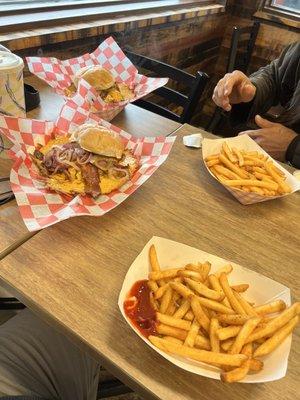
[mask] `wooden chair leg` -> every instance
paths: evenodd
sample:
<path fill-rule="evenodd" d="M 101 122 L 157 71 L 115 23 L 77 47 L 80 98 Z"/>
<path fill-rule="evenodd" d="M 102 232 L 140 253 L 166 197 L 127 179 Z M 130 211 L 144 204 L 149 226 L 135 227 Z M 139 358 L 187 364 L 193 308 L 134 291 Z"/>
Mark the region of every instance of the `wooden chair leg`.
<path fill-rule="evenodd" d="M 107 382 L 102 382 L 99 386 L 97 397 L 97 400 L 111 397 L 125 394 L 130 393 L 133 391 L 121 382 L 119 380 L 115 379 L 116 380 L 105 381 Z"/>
<path fill-rule="evenodd" d="M 208 132 L 212 132 L 214 133 L 215 128 L 216 128 L 221 120 L 222 116 L 222 114 L 221 110 L 217 108 L 214 113 L 206 129 Z"/>

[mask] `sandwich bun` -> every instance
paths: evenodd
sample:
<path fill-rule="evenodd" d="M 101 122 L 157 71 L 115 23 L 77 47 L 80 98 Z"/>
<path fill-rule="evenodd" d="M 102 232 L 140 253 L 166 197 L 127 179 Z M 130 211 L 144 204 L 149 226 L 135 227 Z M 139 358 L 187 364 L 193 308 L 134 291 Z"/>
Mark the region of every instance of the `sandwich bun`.
<path fill-rule="evenodd" d="M 101 91 L 102 90 L 107 90 L 115 84 L 115 80 L 112 74 L 107 70 L 98 66 L 89 66 L 81 69 L 77 71 L 73 79 L 73 82 L 76 88 L 78 87 L 78 83 L 80 79 L 84 79 L 93 87 L 97 90 Z"/>
<path fill-rule="evenodd" d="M 119 137 L 115 132 L 108 129 L 102 126 L 91 124 L 83 124 L 73 133 L 71 137 L 71 141 L 77 141 L 83 149 L 95 154 L 108 157 L 113 157 L 121 160 L 124 150 L 124 145 Z"/>

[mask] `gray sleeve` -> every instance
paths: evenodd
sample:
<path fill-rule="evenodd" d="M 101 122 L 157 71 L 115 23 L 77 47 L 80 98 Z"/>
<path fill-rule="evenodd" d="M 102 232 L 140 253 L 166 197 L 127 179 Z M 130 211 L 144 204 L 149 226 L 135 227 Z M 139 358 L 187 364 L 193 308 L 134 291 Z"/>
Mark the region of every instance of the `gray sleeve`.
<path fill-rule="evenodd" d="M 286 160 L 294 167 L 300 169 L 300 135 L 298 135 L 292 141 L 288 147 L 287 151 L 286 152 Z"/>
<path fill-rule="evenodd" d="M 300 50 L 300 42 L 289 45 L 282 53 L 279 58 L 273 61 L 268 65 L 261 68 L 250 76 L 250 79 L 257 89 L 255 97 L 252 102 L 233 105 L 230 119 L 233 126 L 245 123 L 254 118 L 255 114 L 265 114 L 271 107 L 280 103 L 283 107 L 287 103 L 290 98 L 292 87 L 291 81 L 293 82 L 298 61 L 297 55 Z"/>

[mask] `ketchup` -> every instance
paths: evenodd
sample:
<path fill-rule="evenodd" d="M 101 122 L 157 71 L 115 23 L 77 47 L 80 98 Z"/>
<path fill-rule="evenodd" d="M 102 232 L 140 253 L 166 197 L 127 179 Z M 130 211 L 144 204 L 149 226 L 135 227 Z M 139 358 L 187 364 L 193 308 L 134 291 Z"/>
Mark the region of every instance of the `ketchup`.
<path fill-rule="evenodd" d="M 147 337 L 156 333 L 156 312 L 152 306 L 150 302 L 150 289 L 148 286 L 148 280 L 140 280 L 135 283 L 132 287 L 123 305 L 125 313 L 133 323 L 145 337 Z"/>

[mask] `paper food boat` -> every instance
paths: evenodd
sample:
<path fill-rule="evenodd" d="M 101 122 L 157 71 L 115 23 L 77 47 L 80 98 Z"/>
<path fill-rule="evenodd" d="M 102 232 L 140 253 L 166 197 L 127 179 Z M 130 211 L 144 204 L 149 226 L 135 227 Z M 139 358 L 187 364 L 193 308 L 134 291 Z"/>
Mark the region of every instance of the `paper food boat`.
<path fill-rule="evenodd" d="M 66 97 L 65 90 L 69 88 L 73 81 L 73 78 L 77 70 L 87 66 L 100 65 L 111 72 L 117 81 L 125 83 L 134 90 L 135 95 L 133 99 L 125 101 L 113 103 L 106 103 L 95 90 L 95 89 L 86 82 L 89 91 L 97 100 L 93 106 L 92 111 L 95 112 L 102 118 L 109 121 L 122 110 L 129 102 L 133 102 L 138 99 L 163 86 L 168 82 L 168 78 L 155 78 L 149 77 L 139 74 L 137 69 L 127 57 L 112 37 L 109 37 L 99 45 L 94 52 L 85 54 L 79 57 L 66 60 L 62 60 L 52 57 L 26 57 L 28 65 L 30 71 L 51 86 L 57 93 Z M 78 86 L 77 93 L 80 91 Z"/>
<path fill-rule="evenodd" d="M 225 185 L 216 178 L 209 169 L 204 161 L 204 163 L 209 173 L 237 199 L 241 204 L 247 205 L 283 197 L 292 194 L 300 189 L 300 182 L 291 174 L 277 162 L 272 158 L 252 139 L 247 135 L 242 135 L 236 137 L 217 139 L 203 139 L 202 146 L 202 152 L 203 160 L 207 157 L 216 153 L 220 153 L 223 143 L 227 142 L 230 147 L 235 147 L 239 150 L 252 151 L 257 151 L 267 156 L 274 164 L 279 169 L 285 174 L 287 183 L 291 186 L 292 192 L 284 195 L 272 196 L 264 196 L 251 192 L 250 193 L 231 187 Z"/>
<path fill-rule="evenodd" d="M 84 108 L 80 108 L 73 104 L 73 107 L 64 106 L 56 122 L 13 117 L 0 115 L 0 131 L 14 144 L 8 153 L 14 161 L 10 176 L 11 187 L 16 199 L 23 220 L 29 231 L 33 231 L 44 228 L 71 217 L 84 215 L 101 216 L 118 206 L 139 188 L 156 170 L 167 158 L 176 137 L 135 137 L 108 122 L 97 117 Z M 34 149 L 37 144 L 45 145 L 54 135 L 65 135 L 72 132 L 77 126 L 87 122 L 93 122 L 104 126 L 118 133 L 127 148 L 131 150 L 139 160 L 139 167 L 131 179 L 118 189 L 106 195 L 101 195 L 94 199 L 90 196 L 84 196 L 78 195 L 74 197 L 67 196 L 46 189 L 44 183 L 38 175 L 29 155 Z"/>
<path fill-rule="evenodd" d="M 224 259 L 178 242 L 159 237 L 153 237 L 145 246 L 129 268 L 124 280 L 122 288 L 119 296 L 118 303 L 121 312 L 126 321 L 140 338 L 149 346 L 169 361 L 179 367 L 187 371 L 203 376 L 220 380 L 220 371 L 218 368 L 199 362 L 164 352 L 152 345 L 150 341 L 142 335 L 138 329 L 134 326 L 124 312 L 123 305 L 131 288 L 136 281 L 148 278 L 148 273 L 150 269 L 149 256 L 149 249 L 152 244 L 155 245 L 160 265 L 162 270 L 167 268 L 176 267 L 181 267 L 189 263 L 193 263 L 209 261 L 212 265 L 211 269 L 212 273 L 229 262 L 233 267 L 229 280 L 231 284 L 249 283 L 250 287 L 247 291 L 247 300 L 256 304 L 261 304 L 278 299 L 282 299 L 288 306 L 291 304 L 290 289 L 285 286 L 260 274 Z M 288 360 L 292 339 L 291 335 L 272 353 L 260 359 L 264 362 L 264 368 L 260 372 L 247 375 L 242 382 L 247 383 L 252 383 L 265 382 L 277 380 L 285 376 L 287 370 Z"/>

